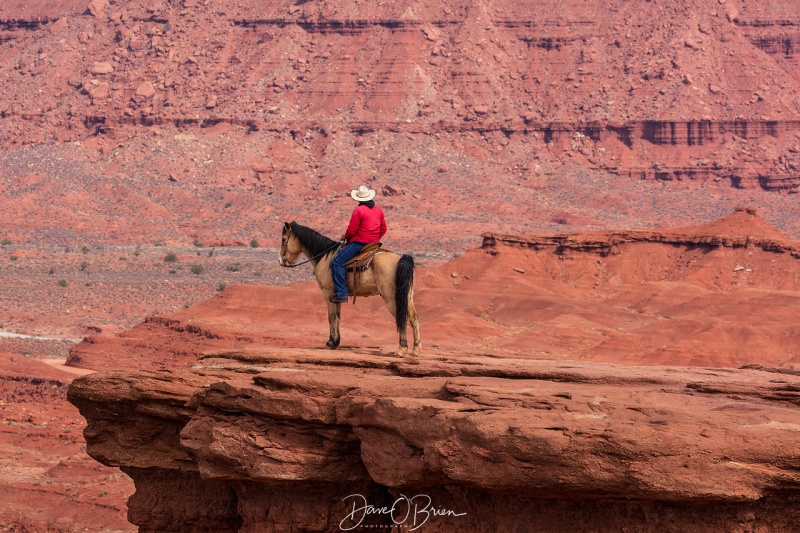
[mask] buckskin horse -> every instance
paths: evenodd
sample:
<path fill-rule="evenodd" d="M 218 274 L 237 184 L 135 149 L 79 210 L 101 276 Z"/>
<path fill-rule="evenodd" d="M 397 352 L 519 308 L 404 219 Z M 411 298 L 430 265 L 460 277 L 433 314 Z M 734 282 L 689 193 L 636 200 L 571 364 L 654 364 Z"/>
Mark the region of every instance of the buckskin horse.
<path fill-rule="evenodd" d="M 369 267 L 361 272 L 347 271 L 348 292 L 354 296 L 368 296 L 381 295 L 394 319 L 399 335 L 398 357 L 405 355 L 408 349 L 406 327 L 409 321 L 413 331 L 414 343 L 411 355 L 419 356 L 421 347 L 418 318 L 413 301 L 414 260 L 410 255 L 401 255 L 388 251 L 380 251 L 374 257 Z M 341 304 L 329 302 L 329 298 L 334 289 L 332 274 L 330 265 L 335 251 L 339 247 L 340 243 L 295 222 L 285 222 L 283 228 L 279 264 L 283 267 L 293 267 L 308 262 L 312 264 L 317 282 L 327 303 L 330 337 L 326 344 L 329 349 L 336 349 L 340 343 L 340 320 Z M 307 260 L 300 263 L 295 263 L 300 255 L 305 255 Z M 360 276 L 354 293 L 354 276 Z"/>

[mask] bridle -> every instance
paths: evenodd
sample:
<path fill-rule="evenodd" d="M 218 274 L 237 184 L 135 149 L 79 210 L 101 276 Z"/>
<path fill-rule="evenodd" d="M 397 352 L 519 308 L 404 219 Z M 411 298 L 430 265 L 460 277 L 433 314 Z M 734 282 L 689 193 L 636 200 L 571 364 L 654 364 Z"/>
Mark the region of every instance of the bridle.
<path fill-rule="evenodd" d="M 330 247 L 316 255 L 301 262 L 289 265 L 280 265 L 286 268 L 292 268 L 300 266 L 320 257 L 324 255 L 332 250 L 337 247 L 340 247 L 345 241 L 338 241 Z"/>

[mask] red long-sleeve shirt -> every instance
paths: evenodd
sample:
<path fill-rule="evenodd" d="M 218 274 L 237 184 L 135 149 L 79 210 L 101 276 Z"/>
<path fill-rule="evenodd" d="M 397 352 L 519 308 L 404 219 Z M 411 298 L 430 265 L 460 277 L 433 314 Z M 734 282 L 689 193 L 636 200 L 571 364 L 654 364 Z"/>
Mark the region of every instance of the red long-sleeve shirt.
<path fill-rule="evenodd" d="M 376 205 L 371 208 L 365 205 L 359 205 L 353 211 L 348 228 L 344 236 L 348 242 L 358 242 L 367 244 L 372 243 L 379 242 L 381 238 L 387 231 L 387 227 L 382 210 Z"/>

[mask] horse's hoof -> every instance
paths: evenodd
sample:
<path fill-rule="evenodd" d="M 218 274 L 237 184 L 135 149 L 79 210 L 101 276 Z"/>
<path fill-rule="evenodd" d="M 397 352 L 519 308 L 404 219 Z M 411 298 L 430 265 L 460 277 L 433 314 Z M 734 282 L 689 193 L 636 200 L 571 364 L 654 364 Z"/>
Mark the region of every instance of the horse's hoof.
<path fill-rule="evenodd" d="M 332 350 L 337 348 L 338 347 L 338 343 L 333 343 L 333 342 L 329 340 L 325 345 L 327 348 Z"/>
<path fill-rule="evenodd" d="M 403 349 L 401 349 L 396 352 L 396 356 L 401 358 L 406 356 L 407 350 Z"/>
<path fill-rule="evenodd" d="M 411 353 L 410 355 L 416 357 L 417 357 L 420 355 L 420 351 L 421 351 L 419 347 L 415 347 Z"/>

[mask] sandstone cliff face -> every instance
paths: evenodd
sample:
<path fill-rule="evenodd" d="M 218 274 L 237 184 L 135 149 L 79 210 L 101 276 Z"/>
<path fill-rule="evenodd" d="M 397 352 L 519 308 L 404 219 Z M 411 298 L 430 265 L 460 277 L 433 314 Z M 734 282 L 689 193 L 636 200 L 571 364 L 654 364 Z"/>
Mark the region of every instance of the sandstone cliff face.
<path fill-rule="evenodd" d="M 562 363 L 480 357 L 398 360 L 361 353 L 340 355 L 285 349 L 220 352 L 203 357 L 188 370 L 95 373 L 74 381 L 68 396 L 90 423 L 85 432 L 90 455 L 107 465 L 119 466 L 136 481 L 137 491 L 129 502 L 129 519 L 144 531 L 333 531 L 354 525 L 390 527 L 391 516 L 358 512 L 364 501 L 380 509 L 398 500 L 396 530 L 425 522 L 422 531 L 624 531 L 748 531 L 754 528 L 788 531 L 797 523 L 800 482 L 796 435 L 800 427 L 800 377 L 795 373 L 766 369 L 721 370 Z M 403 496 L 415 499 L 408 519 Z"/>

